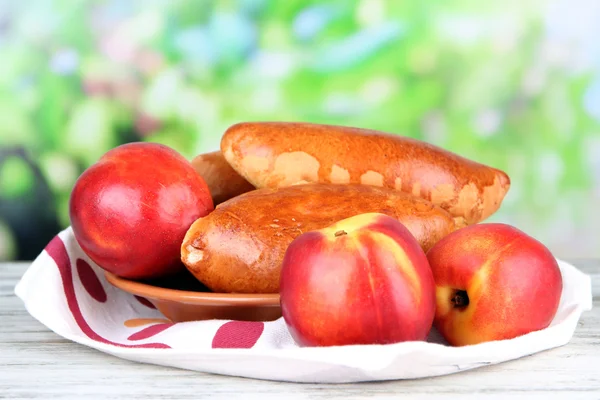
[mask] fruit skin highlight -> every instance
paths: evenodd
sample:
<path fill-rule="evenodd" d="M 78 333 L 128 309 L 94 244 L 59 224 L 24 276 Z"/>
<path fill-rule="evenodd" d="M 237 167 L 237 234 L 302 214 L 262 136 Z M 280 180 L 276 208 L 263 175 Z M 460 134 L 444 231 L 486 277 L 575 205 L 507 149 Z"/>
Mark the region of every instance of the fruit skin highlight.
<path fill-rule="evenodd" d="M 119 146 L 107 152 L 94 164 L 84 171 L 75 183 L 70 199 L 70 217 L 74 236 L 84 252 L 103 269 L 125 278 L 136 279 L 154 278 L 177 272 L 184 268 L 180 258 L 180 246 L 187 230 L 194 221 L 212 211 L 214 207 L 208 187 L 202 177 L 197 174 L 189 161 L 173 149 L 157 143 L 134 142 Z"/>
<path fill-rule="evenodd" d="M 513 226 L 499 223 L 485 223 L 462 228 L 443 238 L 426 253 L 433 273 L 436 286 L 436 310 L 434 326 L 451 345 L 460 346 L 513 338 L 548 327 L 557 312 L 563 286 L 562 276 L 556 259 L 542 243 Z"/>
<path fill-rule="evenodd" d="M 394 218 L 378 213 L 366 213 L 345 219 L 324 229 L 307 232 L 297 237 L 289 246 L 285 254 L 281 271 L 280 294 L 283 317 L 294 340 L 301 346 L 333 346 L 359 344 L 383 344 L 407 341 L 422 341 L 426 339 L 432 326 L 435 309 L 435 291 L 433 277 L 424 252 L 405 226 Z"/>

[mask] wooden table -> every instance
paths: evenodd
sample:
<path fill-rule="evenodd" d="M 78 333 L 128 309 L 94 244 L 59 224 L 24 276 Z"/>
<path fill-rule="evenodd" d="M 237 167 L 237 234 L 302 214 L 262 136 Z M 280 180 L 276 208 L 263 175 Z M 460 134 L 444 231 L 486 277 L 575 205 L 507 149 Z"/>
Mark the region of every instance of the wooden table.
<path fill-rule="evenodd" d="M 410 381 L 329 385 L 281 383 L 212 375 L 130 362 L 116 358 L 68 341 L 56 335 L 30 316 L 14 293 L 14 287 L 29 264 L 22 263 L 0 264 L 0 398 L 18 399 L 23 398 L 61 399 L 68 398 L 103 398 L 143 399 L 174 398 L 181 399 L 218 398 L 301 398 L 330 399 L 340 397 L 353 399 L 382 398 L 408 398 L 493 399 L 517 398 L 536 399 L 600 399 L 600 260 L 568 260 L 574 265 L 592 277 L 594 309 L 583 314 L 574 337 L 568 345 L 518 360 L 443 377 Z"/>

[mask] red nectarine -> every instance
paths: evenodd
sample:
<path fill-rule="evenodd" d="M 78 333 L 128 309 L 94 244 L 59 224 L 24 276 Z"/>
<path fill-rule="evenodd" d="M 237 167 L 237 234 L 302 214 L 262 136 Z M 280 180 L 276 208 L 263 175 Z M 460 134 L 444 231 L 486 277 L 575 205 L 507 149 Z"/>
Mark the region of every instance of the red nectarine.
<path fill-rule="evenodd" d="M 180 246 L 187 230 L 195 220 L 213 211 L 213 204 L 207 185 L 201 176 L 196 173 L 190 162 L 174 150 L 161 144 L 136 142 L 119 146 L 109 151 L 96 163 L 83 172 L 74 185 L 70 200 L 70 217 L 74 236 L 84 252 L 100 267 L 117 275 L 134 279 L 153 278 L 176 272 L 184 268 L 180 258 Z"/>
<path fill-rule="evenodd" d="M 425 254 L 414 237 L 399 221 L 386 215 L 369 213 L 345 219 L 327 228 L 300 234 L 288 247 L 283 260 L 280 281 L 280 299 L 283 317 L 294 340 L 301 346 L 324 346 L 362 344 L 381 344 L 405 341 L 421 341 L 426 339 L 432 325 L 435 305 L 434 282 Z"/>
<path fill-rule="evenodd" d="M 504 339 L 509 339 L 548 327 L 557 311 L 562 291 L 562 277 L 557 261 L 548 249 L 539 241 L 512 226 L 498 223 L 486 223 L 466 227 L 455 231 L 438 242 L 427 254 L 436 285 L 436 312 L 434 326 L 451 345 L 459 346 Z"/>

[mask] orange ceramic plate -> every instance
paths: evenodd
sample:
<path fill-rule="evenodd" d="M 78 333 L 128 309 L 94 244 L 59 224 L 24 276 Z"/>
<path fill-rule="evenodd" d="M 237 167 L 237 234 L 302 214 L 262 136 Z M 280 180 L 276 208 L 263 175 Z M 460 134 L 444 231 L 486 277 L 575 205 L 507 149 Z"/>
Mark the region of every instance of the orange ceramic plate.
<path fill-rule="evenodd" d="M 197 281 L 193 276 L 183 273 L 173 277 L 146 282 L 135 281 L 119 277 L 109 272 L 105 272 L 105 277 L 110 284 L 124 291 L 147 299 L 167 318 L 174 322 L 215 319 L 255 321 L 270 321 L 281 317 L 279 294 L 261 294 L 217 293 L 211 292 Z"/>

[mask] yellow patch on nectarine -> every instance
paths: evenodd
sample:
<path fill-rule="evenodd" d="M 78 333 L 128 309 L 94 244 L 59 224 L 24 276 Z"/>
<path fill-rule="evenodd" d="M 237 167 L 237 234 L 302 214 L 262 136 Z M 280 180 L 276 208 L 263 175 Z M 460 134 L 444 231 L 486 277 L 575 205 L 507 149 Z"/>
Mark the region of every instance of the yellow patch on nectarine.
<path fill-rule="evenodd" d="M 377 222 L 378 217 L 385 214 L 373 213 L 363 213 L 343 220 L 336 223 L 326 228 L 322 229 L 322 232 L 326 235 L 329 240 L 335 240 L 335 233 L 341 230 L 343 230 L 348 233 L 359 230 L 365 227 L 373 224 Z"/>
<path fill-rule="evenodd" d="M 339 236 L 344 236 L 351 241 L 353 247 L 359 250 L 365 246 L 360 241 L 360 234 L 357 234 L 361 229 L 377 223 L 379 217 L 385 217 L 385 215 L 377 213 L 364 213 L 346 219 L 323 229 L 322 232 L 328 240 L 332 242 L 338 240 Z M 395 265 L 400 266 L 402 272 L 411 282 L 411 287 L 416 289 L 412 296 L 416 301 L 420 300 L 422 290 L 419 279 L 415 271 L 412 267 L 412 263 L 405 251 L 396 241 L 382 233 L 370 231 L 368 234 L 384 249 L 393 255 L 395 261 Z"/>
<path fill-rule="evenodd" d="M 450 337 L 455 338 L 451 344 L 456 345 L 466 345 L 479 341 L 471 331 L 473 330 L 469 326 L 477 309 L 478 303 L 482 293 L 482 288 L 489 275 L 489 269 L 490 265 L 487 261 L 482 267 L 471 279 L 467 288 L 438 287 L 436 290 L 436 305 L 437 303 L 436 319 L 451 313 L 457 313 L 454 317 L 450 319 L 446 318 L 444 329 Z M 466 290 L 469 300 L 469 304 L 463 309 L 453 307 L 450 300 L 457 290 Z"/>
<path fill-rule="evenodd" d="M 416 302 L 420 302 L 422 289 L 421 286 L 420 281 L 415 271 L 412 267 L 412 263 L 405 251 L 396 241 L 382 233 L 372 233 L 373 237 L 380 245 L 391 253 L 392 253 L 396 261 L 395 265 L 399 266 L 403 274 L 408 278 L 411 283 L 410 287 L 415 289 L 413 296 Z"/>

